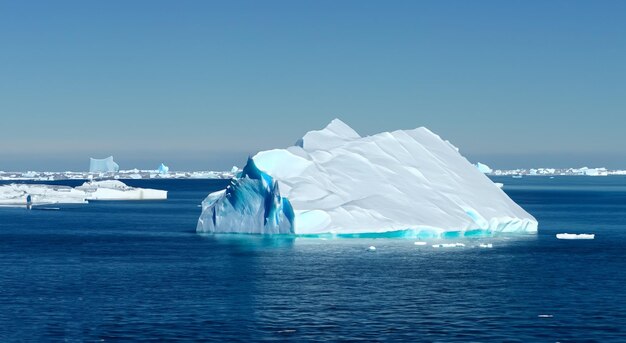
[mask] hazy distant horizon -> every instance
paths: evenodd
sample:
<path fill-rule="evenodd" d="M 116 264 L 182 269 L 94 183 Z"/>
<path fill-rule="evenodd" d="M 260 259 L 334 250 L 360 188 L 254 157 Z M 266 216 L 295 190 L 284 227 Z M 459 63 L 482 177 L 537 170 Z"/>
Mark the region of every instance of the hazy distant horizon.
<path fill-rule="evenodd" d="M 89 171 L 89 157 L 104 158 L 112 155 L 122 170 L 137 169 L 157 169 L 160 163 L 164 163 L 169 166 L 171 171 L 196 171 L 205 170 L 224 171 L 229 170 L 234 166 L 243 167 L 248 157 L 254 155 L 257 151 L 273 148 L 284 148 L 291 144 L 286 145 L 248 151 L 204 151 L 188 152 L 184 154 L 169 152 L 153 152 L 137 153 L 122 151 L 115 153 L 103 153 L 95 154 L 81 153 L 74 155 L 69 153 L 48 155 L 44 157 L 30 154 L 18 156 L 0 153 L 0 170 L 5 172 L 44 171 L 60 172 L 65 171 Z M 562 154 L 558 153 L 534 154 L 486 154 L 466 152 L 460 147 L 460 153 L 472 163 L 480 162 L 486 164 L 495 169 L 563 168 L 598 167 L 626 170 L 626 156 L 595 154 Z"/>
<path fill-rule="evenodd" d="M 459 1 L 279 1 L 111 1 L 91 2 L 71 1 L 8 1 L 0 3 L 0 170 L 87 169 L 89 158 L 113 155 L 123 169 L 154 168 L 163 161 L 174 169 L 228 169 L 256 151 L 289 146 L 307 131 L 321 128 L 337 116 L 363 135 L 424 126 L 454 143 L 470 161 L 480 161 L 496 168 L 602 166 L 626 169 L 626 62 L 626 1 L 578 2 L 556 0 L 543 2 Z"/>

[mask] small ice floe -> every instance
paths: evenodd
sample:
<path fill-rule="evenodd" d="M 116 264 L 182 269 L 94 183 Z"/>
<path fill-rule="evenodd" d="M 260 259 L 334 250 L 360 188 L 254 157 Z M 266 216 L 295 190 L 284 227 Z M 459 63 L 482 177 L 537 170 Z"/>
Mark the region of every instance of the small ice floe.
<path fill-rule="evenodd" d="M 495 183 L 495 184 L 497 187 L 502 189 L 504 186 L 504 184 L 502 183 Z"/>
<path fill-rule="evenodd" d="M 444 243 L 442 244 L 435 244 L 431 246 L 434 248 L 448 248 L 461 247 L 465 247 L 465 244 L 461 243 Z"/>
<path fill-rule="evenodd" d="M 376 251 L 376 247 L 374 246 L 370 246 L 368 249 L 368 251 Z"/>
<path fill-rule="evenodd" d="M 419 246 L 423 246 L 427 244 L 427 242 L 421 241 L 418 241 L 414 242 L 414 245 Z"/>
<path fill-rule="evenodd" d="M 478 246 L 481 248 L 493 248 L 493 244 L 491 243 L 486 243 L 488 244 L 482 243 Z"/>
<path fill-rule="evenodd" d="M 553 315 L 549 314 L 539 314 L 538 317 L 541 318 L 553 318 Z"/>
<path fill-rule="evenodd" d="M 277 333 L 294 333 L 297 331 L 294 329 L 287 329 L 283 330 L 278 330 Z"/>
<path fill-rule="evenodd" d="M 589 240 L 595 238 L 595 234 L 578 234 L 562 233 L 558 233 L 560 234 L 556 234 L 556 238 L 559 239 L 585 239 Z"/>

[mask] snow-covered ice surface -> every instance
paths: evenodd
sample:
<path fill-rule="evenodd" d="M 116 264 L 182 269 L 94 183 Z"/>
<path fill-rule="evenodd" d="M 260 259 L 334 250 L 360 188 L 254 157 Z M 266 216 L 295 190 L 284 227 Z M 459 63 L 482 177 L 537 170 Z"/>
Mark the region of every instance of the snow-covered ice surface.
<path fill-rule="evenodd" d="M 514 202 L 497 186 L 459 153 L 456 147 L 425 128 L 387 132 L 361 137 L 351 128 L 336 118 L 323 130 L 307 132 L 293 147 L 260 152 L 251 159 L 260 170 L 276 181 L 282 198 L 287 198 L 294 209 L 293 233 L 304 235 L 360 235 L 393 233 L 397 236 L 410 237 L 450 237 L 491 235 L 497 233 L 536 233 L 538 222 Z M 216 212 L 216 220 L 229 221 L 229 226 L 223 226 L 217 232 L 241 232 L 243 221 L 230 219 L 245 217 L 245 213 L 234 211 Z M 227 190 L 209 195 L 205 202 L 228 202 Z M 205 226 L 208 210 L 206 206 L 198 224 L 198 231 L 215 232 Z M 253 233 L 267 233 L 262 226 L 256 226 Z M 265 202 L 257 202 L 261 208 L 257 211 L 265 211 Z M 242 174 L 237 180 L 243 181 L 249 177 Z"/>
<path fill-rule="evenodd" d="M 556 238 L 559 239 L 569 240 L 576 239 L 593 239 L 595 238 L 595 234 L 578 234 L 562 233 L 558 233 L 560 234 L 556 234 Z"/>
<path fill-rule="evenodd" d="M 27 196 L 31 196 L 33 206 L 56 204 L 77 204 L 86 203 L 90 200 L 158 200 L 167 199 L 167 191 L 153 189 L 130 187 L 118 180 L 106 180 L 104 181 L 96 181 L 86 182 L 82 185 L 74 188 L 66 186 L 39 184 L 16 184 L 0 185 L 0 206 L 21 207 L 26 207 Z"/>
<path fill-rule="evenodd" d="M 167 191 L 154 189 L 130 187 L 118 180 L 106 180 L 102 181 L 94 181 L 86 182 L 82 185 L 75 188 L 86 193 L 86 200 L 160 200 L 167 199 Z"/>
<path fill-rule="evenodd" d="M 26 207 L 27 197 L 30 194 L 33 205 L 66 204 L 75 204 L 86 203 L 85 193 L 68 186 L 45 185 L 37 184 L 10 184 L 6 185 L 0 185 L 0 206 L 21 207 Z"/>

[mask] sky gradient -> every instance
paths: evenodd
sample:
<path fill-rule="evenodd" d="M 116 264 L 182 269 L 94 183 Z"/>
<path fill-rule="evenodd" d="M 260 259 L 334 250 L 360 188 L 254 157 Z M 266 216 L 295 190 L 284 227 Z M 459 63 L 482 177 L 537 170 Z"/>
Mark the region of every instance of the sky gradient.
<path fill-rule="evenodd" d="M 157 167 L 162 160 L 174 170 L 227 169 L 259 150 L 291 145 L 308 130 L 319 129 L 337 116 L 363 135 L 384 131 L 425 126 L 456 145 L 472 162 L 480 161 L 496 168 L 599 166 L 626 168 L 626 1 L 211 1 L 0 1 L 0 170 L 86 170 L 91 157 L 115 156 L 122 169 Z"/>

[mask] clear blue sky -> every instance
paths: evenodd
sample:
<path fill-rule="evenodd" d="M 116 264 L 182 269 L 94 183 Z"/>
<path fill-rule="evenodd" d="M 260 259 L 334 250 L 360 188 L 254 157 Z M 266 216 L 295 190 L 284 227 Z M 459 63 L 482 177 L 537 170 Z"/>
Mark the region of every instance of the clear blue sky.
<path fill-rule="evenodd" d="M 162 160 L 173 169 L 223 169 L 244 162 L 247 155 L 259 150 L 290 145 L 306 131 L 322 127 L 337 116 L 363 134 L 425 126 L 457 145 L 468 158 L 500 168 L 542 166 L 601 166 L 626 168 L 626 1 L 151 1 L 0 1 L 0 170 L 75 170 L 88 168 L 88 158 L 114 155 L 123 169 L 156 167 Z"/>

